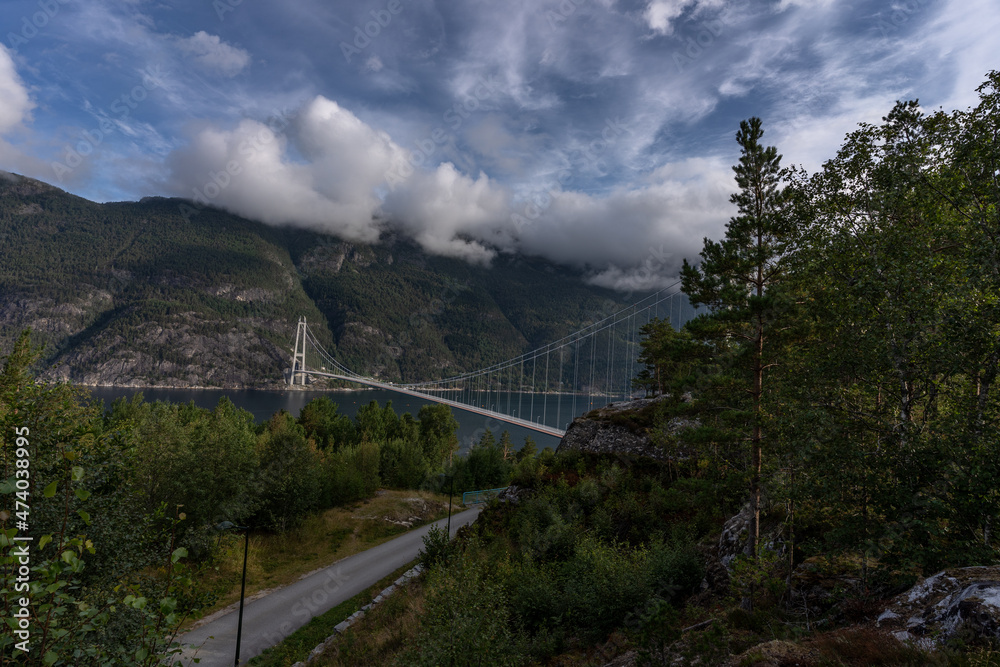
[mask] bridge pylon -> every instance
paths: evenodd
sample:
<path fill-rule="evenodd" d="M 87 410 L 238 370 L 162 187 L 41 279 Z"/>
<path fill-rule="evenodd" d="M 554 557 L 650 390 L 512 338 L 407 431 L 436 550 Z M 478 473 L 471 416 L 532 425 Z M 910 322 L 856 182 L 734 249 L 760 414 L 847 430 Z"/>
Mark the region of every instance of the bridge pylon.
<path fill-rule="evenodd" d="M 295 345 L 293 352 L 293 358 L 291 371 L 289 377 L 289 386 L 294 386 L 296 373 L 298 372 L 302 385 L 306 385 L 305 360 L 306 332 L 306 319 L 304 315 L 299 318 L 296 334 Z"/>

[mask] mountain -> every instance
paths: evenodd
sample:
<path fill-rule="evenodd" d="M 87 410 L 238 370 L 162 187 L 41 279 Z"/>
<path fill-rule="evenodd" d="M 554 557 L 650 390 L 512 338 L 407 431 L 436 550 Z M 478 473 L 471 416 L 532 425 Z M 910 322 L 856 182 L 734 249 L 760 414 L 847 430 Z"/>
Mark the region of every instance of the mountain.
<path fill-rule="evenodd" d="M 195 210 L 185 200 L 151 197 L 138 202 L 94 203 L 33 179 L 0 172 L 0 350 L 6 350 L 23 329 L 30 326 L 44 349 L 44 377 L 91 385 L 256 387 L 279 386 L 290 360 L 297 320 L 302 315 L 327 350 L 353 370 L 398 382 L 431 379 L 492 364 L 553 340 L 609 314 L 634 298 L 585 284 L 582 273 L 535 258 L 500 255 L 491 267 L 474 266 L 457 259 L 428 255 L 410 242 L 388 236 L 375 246 L 351 243 L 317 232 L 269 226 L 210 208 Z"/>

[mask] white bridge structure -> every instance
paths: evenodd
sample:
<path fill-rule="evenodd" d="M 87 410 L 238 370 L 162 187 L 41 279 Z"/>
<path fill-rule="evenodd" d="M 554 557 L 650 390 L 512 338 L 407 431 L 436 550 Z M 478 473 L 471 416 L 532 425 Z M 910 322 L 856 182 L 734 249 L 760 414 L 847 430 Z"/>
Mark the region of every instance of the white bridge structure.
<path fill-rule="evenodd" d="M 562 437 L 570 421 L 579 415 L 617 400 L 627 400 L 633 396 L 632 380 L 637 374 L 640 348 L 640 327 L 656 318 L 667 320 L 677 329 L 698 314 L 681 291 L 677 282 L 631 305 L 599 319 L 575 332 L 531 351 L 485 368 L 448 377 L 402 384 L 356 373 L 330 355 L 311 332 L 304 316 L 299 319 L 288 382 L 290 386 L 307 384 L 307 378 L 330 378 L 395 392 L 439 403 L 557 437 Z M 308 348 L 311 363 L 306 365 Z"/>

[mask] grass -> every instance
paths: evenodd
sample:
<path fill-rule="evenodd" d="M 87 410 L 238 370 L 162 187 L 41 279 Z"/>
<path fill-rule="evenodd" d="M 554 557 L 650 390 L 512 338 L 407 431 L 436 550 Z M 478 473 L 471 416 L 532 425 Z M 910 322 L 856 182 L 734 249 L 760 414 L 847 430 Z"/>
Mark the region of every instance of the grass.
<path fill-rule="evenodd" d="M 393 665 L 399 656 L 412 646 L 419 630 L 424 598 L 423 577 L 418 577 L 373 608 L 358 622 L 326 648 L 324 652 L 310 667 L 341 667 L 361 665 Z"/>
<path fill-rule="evenodd" d="M 294 582 L 304 575 L 387 541 L 409 530 L 447 516 L 448 510 L 448 496 L 424 491 L 404 491 L 388 490 L 371 499 L 343 507 L 334 508 L 308 517 L 297 529 L 283 534 L 251 534 L 247 558 L 247 597 L 264 590 L 278 588 Z M 218 595 L 215 605 L 202 611 L 201 618 L 239 601 L 244 545 L 243 535 L 223 534 L 220 538 L 218 553 L 199 575 L 199 586 Z M 397 522 L 417 518 L 410 528 L 389 522 L 387 518 Z M 460 507 L 456 502 L 453 511 L 459 511 Z M 411 502 L 415 497 L 423 502 Z"/>
<path fill-rule="evenodd" d="M 314 618 L 307 624 L 287 637 L 281 644 L 265 650 L 262 654 L 252 659 L 249 664 L 255 667 L 289 667 L 299 661 L 304 661 L 315 647 L 333 634 L 335 626 L 373 599 L 381 591 L 414 565 L 414 561 L 384 578 L 361 593 L 345 601 L 321 615 Z M 373 615 L 379 607 L 389 604 L 393 597 L 403 594 L 399 591 L 369 612 Z"/>

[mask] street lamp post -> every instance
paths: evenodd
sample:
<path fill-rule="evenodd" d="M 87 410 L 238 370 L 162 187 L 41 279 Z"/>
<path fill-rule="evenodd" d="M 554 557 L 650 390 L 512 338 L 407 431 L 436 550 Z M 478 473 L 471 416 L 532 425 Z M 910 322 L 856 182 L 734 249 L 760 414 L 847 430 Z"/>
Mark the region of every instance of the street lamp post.
<path fill-rule="evenodd" d="M 454 482 L 454 471 L 451 472 L 450 479 L 449 502 L 449 509 L 447 525 L 447 532 L 449 541 L 451 537 L 450 530 L 450 524 L 452 509 L 452 501 Z M 438 478 L 444 477 L 446 473 L 441 473 Z"/>
<path fill-rule="evenodd" d="M 240 663 L 241 636 L 245 594 L 246 575 L 248 554 L 249 532 L 249 527 L 245 526 L 237 526 L 229 521 L 223 521 L 215 527 L 219 530 L 243 530 L 245 535 L 244 554 L 242 573 L 240 601 L 238 620 L 238 625 L 234 666 L 238 667 Z"/>
<path fill-rule="evenodd" d="M 454 482 L 454 473 L 452 473 L 450 480 L 449 505 L 449 511 L 447 527 L 449 539 L 449 541 L 451 536 L 450 531 L 450 523 L 452 511 L 452 501 Z"/>

